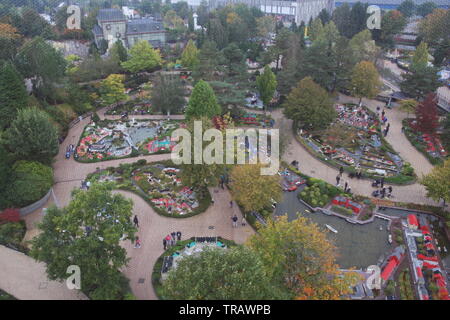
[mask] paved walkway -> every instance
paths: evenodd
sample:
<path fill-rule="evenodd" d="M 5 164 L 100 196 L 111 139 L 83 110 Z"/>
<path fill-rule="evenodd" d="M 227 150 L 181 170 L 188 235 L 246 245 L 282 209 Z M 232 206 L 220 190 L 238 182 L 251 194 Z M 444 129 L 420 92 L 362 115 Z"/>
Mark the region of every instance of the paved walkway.
<path fill-rule="evenodd" d="M 286 150 L 283 155 L 283 160 L 289 163 L 295 160 L 299 161 L 299 169 L 308 175 L 322 179 L 334 185 L 336 184 L 336 177 L 339 171 L 333 167 L 327 165 L 314 157 L 295 139 L 292 128 L 292 120 L 287 119 L 282 115 L 282 110 L 278 109 L 272 113 L 272 117 L 276 120 L 275 128 L 280 128 L 280 136 L 286 136 L 287 144 Z M 400 154 L 405 160 L 411 163 L 419 177 L 423 174 L 427 173 L 432 169 L 432 165 L 428 162 L 426 158 L 415 149 L 401 132 L 401 121 L 406 115 L 397 110 L 392 110 L 386 109 L 386 116 L 391 124 L 387 140 Z M 402 186 L 393 186 L 393 200 L 403 202 L 412 202 L 422 204 L 438 205 L 439 204 L 425 196 L 426 192 L 424 187 L 418 183 L 412 185 Z M 351 179 L 345 174 L 340 182 L 342 186 L 347 181 L 353 193 L 371 197 L 371 194 L 375 189 L 371 187 L 371 181 L 364 179 Z M 384 103 L 376 101 L 363 99 L 363 103 L 376 111 L 376 105 Z M 357 102 L 357 99 L 344 96 L 340 96 L 340 102 Z"/>
<path fill-rule="evenodd" d="M 229 208 L 230 195 L 227 190 L 217 189 L 209 189 L 216 203 L 201 214 L 187 219 L 177 219 L 160 216 L 142 199 L 133 193 L 122 191 L 116 191 L 133 200 L 134 204 L 133 213 L 138 216 L 140 224 L 138 235 L 142 241 L 142 247 L 135 250 L 130 242 L 123 243 L 131 260 L 123 271 L 130 280 L 131 289 L 138 299 L 157 299 L 151 284 L 151 274 L 154 263 L 163 252 L 162 238 L 173 231 L 181 231 L 184 239 L 193 236 L 222 236 L 242 244 L 254 231 L 249 226 L 232 228 L 231 217 L 235 212 L 241 220 L 242 215 L 237 206 Z M 64 285 L 47 281 L 44 266 L 31 258 L 4 247 L 0 247 L 0 268 L 9 277 L 0 277 L 0 287 L 20 299 L 75 299 L 84 298 L 66 289 Z M 96 170 L 144 159 L 151 163 L 171 158 L 169 154 L 143 156 L 132 158 L 92 163 L 78 163 L 73 158 L 65 159 L 65 149 L 70 144 L 76 145 L 85 126 L 90 121 L 88 117 L 71 128 L 66 139 L 61 145 L 54 164 L 54 189 L 55 199 L 51 199 L 44 207 L 56 202 L 57 206 L 66 206 L 71 198 L 71 191 L 75 188 L 79 188 L 86 175 Z M 334 184 L 337 170 L 323 163 L 312 156 L 295 140 L 292 130 L 292 121 L 285 118 L 279 109 L 272 112 L 272 116 L 276 121 L 275 127 L 280 128 L 280 135 L 285 137 L 287 146 L 283 159 L 289 162 L 297 159 L 300 163 L 300 169 L 307 174 L 327 181 Z M 401 132 L 401 119 L 405 116 L 396 110 L 386 110 L 391 127 L 387 139 L 403 158 L 410 162 L 419 175 L 429 172 L 432 167 L 424 157 L 411 146 Z M 395 201 L 436 204 L 425 197 L 424 187 L 418 184 L 407 186 L 394 186 Z M 354 193 L 370 196 L 373 190 L 368 180 L 347 179 Z M 38 233 L 35 224 L 42 219 L 42 210 L 39 209 L 25 218 L 28 228 L 26 239 L 30 239 Z M 136 119 L 143 118 L 164 119 L 164 116 L 135 116 Z M 378 102 L 364 101 L 373 110 Z M 340 101 L 350 101 L 352 98 L 342 96 Z M 104 109 L 98 112 L 101 118 L 105 118 Z M 39 289 L 43 284 L 47 282 L 47 290 Z M 110 120 L 118 116 L 105 116 Z M 180 120 L 183 116 L 171 116 Z"/>
<path fill-rule="evenodd" d="M 153 266 L 157 259 L 163 252 L 162 238 L 173 231 L 181 231 L 184 239 L 194 236 L 219 236 L 242 243 L 255 231 L 249 226 L 232 228 L 231 216 L 235 213 L 241 221 L 242 215 L 238 207 L 229 208 L 230 196 L 228 190 L 212 189 L 210 191 L 215 202 L 204 213 L 190 218 L 180 219 L 164 217 L 157 214 L 143 199 L 131 192 L 115 191 L 132 199 L 134 204 L 133 213 L 138 216 L 140 226 L 138 234 L 142 242 L 142 247 L 135 250 L 130 242 L 124 242 L 123 245 L 127 250 L 130 261 L 123 271 L 130 280 L 131 289 L 138 299 L 156 299 L 151 282 L 151 277 Z M 75 125 L 69 132 L 65 140 L 61 145 L 53 166 L 55 184 L 53 188 L 56 199 L 50 199 L 44 208 L 55 202 L 59 206 L 65 206 L 71 201 L 71 191 L 75 188 L 79 188 L 86 175 L 96 170 L 112 166 L 117 166 L 121 163 L 131 163 L 143 158 L 150 162 L 171 159 L 169 154 L 152 155 L 93 163 L 78 163 L 73 158 L 65 159 L 65 148 L 70 144 L 76 145 L 83 130 L 91 119 L 87 118 Z M 69 299 L 64 286 L 49 286 L 45 295 L 39 288 L 38 284 L 46 281 L 45 269 L 37 267 L 38 263 L 32 263 L 33 259 L 9 249 L 5 248 L 0 254 L 0 260 L 7 260 L 13 275 L 8 283 L 2 283 L 7 279 L 0 279 L 0 287 L 20 299 L 50 299 Z M 42 220 L 42 208 L 25 217 L 28 229 L 25 239 L 29 240 L 38 234 L 36 224 Z M 21 270 L 25 273 L 34 273 L 33 277 L 26 278 L 28 285 L 20 286 L 21 282 L 17 279 L 22 277 Z M 17 272 L 11 267 L 17 264 L 23 266 Z M 99 116 L 103 119 L 105 109 L 98 111 Z M 161 119 L 167 117 L 155 116 L 143 118 Z M 32 262 L 23 264 L 21 259 L 27 259 Z M 16 288 L 12 288 L 15 283 L 20 285 Z M 182 119 L 182 115 L 175 118 Z"/>

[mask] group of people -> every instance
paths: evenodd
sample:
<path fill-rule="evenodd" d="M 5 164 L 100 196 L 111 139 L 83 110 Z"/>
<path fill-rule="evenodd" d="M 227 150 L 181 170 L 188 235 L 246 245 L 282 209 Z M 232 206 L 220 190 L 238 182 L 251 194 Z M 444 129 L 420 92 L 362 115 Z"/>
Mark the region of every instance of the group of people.
<path fill-rule="evenodd" d="M 393 189 L 390 185 L 387 189 L 384 185 L 384 178 L 382 178 L 378 180 L 375 180 L 372 184 L 373 187 L 381 188 L 376 190 L 371 194 L 376 197 L 381 196 L 381 198 L 390 197 L 388 198 L 392 197 L 392 193 Z"/>
<path fill-rule="evenodd" d="M 79 187 L 83 190 L 89 190 L 91 183 L 92 182 L 88 181 L 82 180 L 81 183 L 81 187 Z"/>
<path fill-rule="evenodd" d="M 231 217 L 232 223 L 233 228 L 237 228 L 238 226 L 238 220 L 239 220 L 236 214 L 235 214 Z M 246 224 L 246 220 L 245 217 L 242 217 L 241 224 L 243 226 L 247 225 Z"/>
<path fill-rule="evenodd" d="M 181 241 L 182 233 L 179 231 L 175 232 L 173 232 L 169 234 L 165 237 L 163 239 L 163 244 L 164 250 L 166 250 L 170 247 L 175 245 L 178 242 L 176 241 Z"/>
<path fill-rule="evenodd" d="M 382 109 L 381 116 L 379 112 L 381 108 L 378 105 L 377 107 L 377 115 L 379 115 L 382 123 L 382 125 L 386 125 L 387 126 L 383 129 L 383 133 L 384 137 L 386 137 L 388 133 L 390 128 L 390 124 L 386 122 L 388 121 L 388 120 L 386 116 L 386 113 L 384 109 L 383 110 Z"/>

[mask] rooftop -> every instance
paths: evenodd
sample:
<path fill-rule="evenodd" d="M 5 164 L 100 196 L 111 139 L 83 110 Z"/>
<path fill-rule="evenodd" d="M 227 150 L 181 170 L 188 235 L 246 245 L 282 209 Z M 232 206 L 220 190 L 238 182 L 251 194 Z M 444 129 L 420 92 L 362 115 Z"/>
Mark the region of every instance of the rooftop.
<path fill-rule="evenodd" d="M 97 20 L 100 22 L 113 21 L 126 21 L 126 18 L 122 11 L 118 9 L 100 9 L 97 16 Z"/>

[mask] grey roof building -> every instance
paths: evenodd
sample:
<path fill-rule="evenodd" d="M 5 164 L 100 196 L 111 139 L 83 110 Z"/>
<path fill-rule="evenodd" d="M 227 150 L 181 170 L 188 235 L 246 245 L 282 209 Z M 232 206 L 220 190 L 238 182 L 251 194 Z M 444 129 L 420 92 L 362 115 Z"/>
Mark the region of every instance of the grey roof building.
<path fill-rule="evenodd" d="M 160 48 L 165 44 L 166 38 L 166 32 L 161 19 L 155 19 L 151 17 L 143 17 L 141 18 L 128 20 L 122 11 L 118 9 L 100 9 L 97 16 L 97 25 L 92 29 L 97 47 L 102 39 L 108 40 L 108 49 L 118 40 L 122 41 L 125 46 L 130 48 L 139 41 L 147 41 L 154 47 Z"/>

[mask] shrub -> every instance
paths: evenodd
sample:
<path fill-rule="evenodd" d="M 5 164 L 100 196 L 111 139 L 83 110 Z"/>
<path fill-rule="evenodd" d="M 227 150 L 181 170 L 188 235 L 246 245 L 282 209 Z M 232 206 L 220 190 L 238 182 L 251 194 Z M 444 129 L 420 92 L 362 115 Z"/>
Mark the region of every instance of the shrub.
<path fill-rule="evenodd" d="M 42 198 L 49 190 L 53 184 L 53 172 L 51 167 L 42 164 L 38 162 L 32 161 L 20 160 L 15 163 L 13 167 L 15 178 L 12 188 L 13 189 L 14 201 L 15 206 L 19 207 L 23 207 L 32 203 Z"/>
<path fill-rule="evenodd" d="M 20 244 L 24 236 L 26 231 L 26 227 L 24 221 L 18 222 L 11 222 L 0 225 L 0 244 L 2 245 L 18 247 Z"/>

